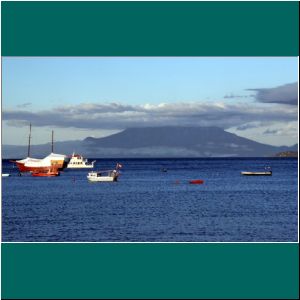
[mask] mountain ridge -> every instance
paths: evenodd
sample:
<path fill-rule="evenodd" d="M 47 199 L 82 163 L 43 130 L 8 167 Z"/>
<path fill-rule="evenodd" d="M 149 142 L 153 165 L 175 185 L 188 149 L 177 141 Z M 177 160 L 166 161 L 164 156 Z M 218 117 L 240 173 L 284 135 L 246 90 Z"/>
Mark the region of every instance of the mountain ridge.
<path fill-rule="evenodd" d="M 87 137 L 84 140 L 78 141 L 55 142 L 54 149 L 55 153 L 66 153 L 70 154 L 75 151 L 87 157 L 243 157 L 266 156 L 274 156 L 276 153 L 284 151 L 297 151 L 298 147 L 297 144 L 291 147 L 285 146 L 274 146 L 257 142 L 226 131 L 217 127 L 168 126 L 160 127 L 133 127 L 106 137 L 100 138 Z M 2 145 L 2 154 L 3 158 L 24 157 L 27 153 L 27 146 L 20 146 Z M 49 143 L 45 144 L 31 146 L 31 152 L 33 157 L 43 156 L 49 154 L 51 148 Z"/>

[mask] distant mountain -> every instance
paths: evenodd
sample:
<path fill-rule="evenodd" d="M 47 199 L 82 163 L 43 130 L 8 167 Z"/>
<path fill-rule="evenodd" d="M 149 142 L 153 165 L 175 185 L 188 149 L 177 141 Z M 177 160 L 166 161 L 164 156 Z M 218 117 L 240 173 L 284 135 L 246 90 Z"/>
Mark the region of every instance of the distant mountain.
<path fill-rule="evenodd" d="M 119 133 L 102 138 L 95 138 L 89 137 L 82 141 L 59 142 L 55 143 L 55 153 L 61 153 L 70 154 L 74 151 L 82 154 L 87 157 L 238 157 L 273 156 L 277 153 L 285 151 L 297 151 L 298 145 L 290 147 L 277 147 L 256 142 L 225 131 L 216 127 L 163 127 L 129 128 Z M 2 145 L 2 158 L 25 157 L 27 152 L 27 146 L 14 146 Z M 51 144 L 45 144 L 32 146 L 31 157 L 42 157 L 50 153 L 51 148 Z"/>
<path fill-rule="evenodd" d="M 287 151 L 294 151 L 298 152 L 298 144 L 296 144 L 287 148 L 290 149 Z"/>

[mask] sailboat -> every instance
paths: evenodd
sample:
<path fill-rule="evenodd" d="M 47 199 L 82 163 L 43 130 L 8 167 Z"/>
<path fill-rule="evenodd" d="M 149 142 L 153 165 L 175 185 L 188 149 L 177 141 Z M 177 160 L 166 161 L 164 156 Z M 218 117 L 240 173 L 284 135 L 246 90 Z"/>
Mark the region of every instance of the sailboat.
<path fill-rule="evenodd" d="M 49 170 L 49 168 L 53 168 L 54 167 L 59 170 L 65 168 L 69 160 L 67 156 L 66 155 L 58 154 L 53 153 L 54 144 L 53 142 L 54 136 L 54 132 L 52 131 L 52 150 L 50 154 L 44 158 L 42 159 L 31 158 L 30 156 L 30 152 L 31 130 L 31 123 L 30 125 L 30 129 L 28 141 L 28 153 L 27 158 L 21 160 L 13 161 L 14 162 L 15 162 L 20 172 L 37 172 L 41 171 L 44 172 Z"/>
<path fill-rule="evenodd" d="M 42 160 L 40 159 L 31 158 L 30 155 L 31 137 L 31 132 L 32 126 L 30 122 L 29 128 L 28 145 L 28 149 L 27 156 L 25 159 L 14 161 L 13 159 L 12 162 L 16 163 L 17 166 L 20 172 L 25 172 L 29 171 L 25 165 L 27 165 L 29 163 L 38 163 Z"/>

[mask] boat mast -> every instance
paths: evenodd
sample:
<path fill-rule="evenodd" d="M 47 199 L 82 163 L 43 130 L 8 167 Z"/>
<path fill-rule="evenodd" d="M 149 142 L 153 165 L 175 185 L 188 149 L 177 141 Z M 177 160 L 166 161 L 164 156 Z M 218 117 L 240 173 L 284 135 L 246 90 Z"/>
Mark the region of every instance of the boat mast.
<path fill-rule="evenodd" d="M 54 132 L 52 129 L 52 151 L 51 151 L 53 154 L 54 146 L 54 141 L 53 143 L 54 136 Z"/>
<path fill-rule="evenodd" d="M 28 156 L 26 157 L 30 157 L 30 148 L 31 134 L 31 122 L 30 124 L 30 128 L 28 140 Z"/>

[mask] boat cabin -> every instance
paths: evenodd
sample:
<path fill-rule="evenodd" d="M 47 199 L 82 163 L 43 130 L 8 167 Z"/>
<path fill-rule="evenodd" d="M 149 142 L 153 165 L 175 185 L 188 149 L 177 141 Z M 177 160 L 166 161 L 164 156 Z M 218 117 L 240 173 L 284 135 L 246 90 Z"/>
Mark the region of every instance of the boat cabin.
<path fill-rule="evenodd" d="M 105 182 L 104 181 L 108 182 L 108 181 L 112 182 L 113 181 L 117 181 L 119 174 L 117 170 L 108 170 L 106 171 L 97 171 L 89 172 L 87 177 L 89 181 L 101 181 Z"/>

